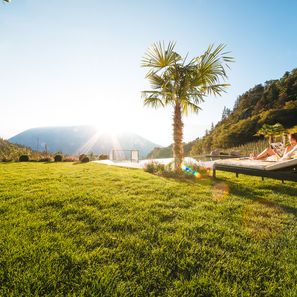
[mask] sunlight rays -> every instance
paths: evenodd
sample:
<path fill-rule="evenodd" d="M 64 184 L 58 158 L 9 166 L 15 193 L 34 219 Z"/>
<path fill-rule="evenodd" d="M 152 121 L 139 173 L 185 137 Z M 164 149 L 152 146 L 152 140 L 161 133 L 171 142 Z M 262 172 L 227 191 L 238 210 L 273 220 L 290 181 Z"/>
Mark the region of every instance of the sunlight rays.
<path fill-rule="evenodd" d="M 106 148 L 106 153 L 110 154 L 112 150 L 122 150 L 122 147 L 119 138 L 118 133 L 117 133 L 111 128 L 104 132 L 97 127 L 94 134 L 87 140 L 85 144 L 84 144 L 76 150 L 76 155 L 83 154 L 87 154 L 91 152 L 98 153 L 96 150 L 97 150 L 97 146 L 98 142 L 105 143 L 107 144 L 105 150 Z M 111 145 L 109 144 L 107 143 L 111 143 Z"/>
<path fill-rule="evenodd" d="M 98 131 L 96 131 L 96 133 L 82 146 L 76 151 L 76 155 L 89 153 L 95 145 L 97 141 L 98 141 L 100 136 L 100 132 Z"/>

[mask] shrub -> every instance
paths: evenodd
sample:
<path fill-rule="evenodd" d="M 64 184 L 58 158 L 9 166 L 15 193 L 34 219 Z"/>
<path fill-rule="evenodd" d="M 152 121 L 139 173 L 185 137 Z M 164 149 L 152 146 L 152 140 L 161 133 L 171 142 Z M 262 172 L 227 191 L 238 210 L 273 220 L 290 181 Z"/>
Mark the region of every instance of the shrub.
<path fill-rule="evenodd" d="M 89 157 L 88 156 L 84 156 L 80 161 L 83 163 L 86 163 L 90 161 Z"/>
<path fill-rule="evenodd" d="M 174 163 L 172 162 L 166 165 L 156 162 L 150 162 L 145 165 L 144 170 L 147 172 L 157 175 L 165 177 L 176 178 L 181 178 L 194 179 L 204 177 L 208 177 L 210 174 L 210 168 L 206 168 L 202 166 L 194 164 L 184 164 L 187 168 L 187 170 L 180 171 L 178 172 L 174 170 Z"/>
<path fill-rule="evenodd" d="M 210 168 L 205 167 L 197 164 L 185 164 L 185 166 L 187 166 L 191 170 L 198 173 L 198 177 L 208 177 L 210 174 Z M 185 172 L 187 175 L 196 176 L 192 173 L 194 172 Z"/>
<path fill-rule="evenodd" d="M 2 162 L 12 162 L 13 160 L 11 158 L 3 157 L 2 160 Z"/>
<path fill-rule="evenodd" d="M 77 157 L 69 156 L 67 157 L 66 157 L 62 160 L 65 162 L 77 162 L 78 160 L 78 158 Z"/>
<path fill-rule="evenodd" d="M 54 156 L 54 161 L 57 162 L 62 162 L 63 160 L 63 156 L 60 154 L 58 154 Z"/>
<path fill-rule="evenodd" d="M 99 158 L 97 159 L 101 160 L 105 160 L 109 159 L 109 156 L 104 154 L 99 155 Z"/>
<path fill-rule="evenodd" d="M 50 157 L 42 157 L 44 158 L 40 158 L 39 161 L 40 162 L 52 162 L 52 158 Z"/>
<path fill-rule="evenodd" d="M 147 163 L 144 168 L 144 171 L 154 174 L 158 175 L 162 175 L 164 176 L 168 174 L 171 170 L 166 166 L 163 164 L 156 162 L 149 162 L 151 163 Z"/>
<path fill-rule="evenodd" d="M 19 162 L 28 162 L 29 160 L 29 156 L 27 155 L 21 155 L 19 158 Z"/>
<path fill-rule="evenodd" d="M 79 157 L 79 161 L 82 161 L 83 158 L 87 156 L 84 154 L 80 154 Z"/>
<path fill-rule="evenodd" d="M 87 155 L 83 154 L 82 153 L 79 157 L 79 161 L 83 163 L 86 163 L 90 161 L 89 157 Z"/>
<path fill-rule="evenodd" d="M 148 172 L 149 173 L 156 174 L 158 170 L 158 168 L 160 169 L 162 164 L 161 164 L 157 162 L 151 162 L 147 163 L 144 167 L 144 171 Z"/>

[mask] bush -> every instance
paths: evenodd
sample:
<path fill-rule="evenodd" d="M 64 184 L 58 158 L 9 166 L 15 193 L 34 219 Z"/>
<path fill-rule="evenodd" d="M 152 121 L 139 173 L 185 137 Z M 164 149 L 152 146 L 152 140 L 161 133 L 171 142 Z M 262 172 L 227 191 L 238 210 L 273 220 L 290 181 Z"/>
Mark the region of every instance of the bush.
<path fill-rule="evenodd" d="M 12 162 L 13 160 L 11 158 L 3 157 L 2 160 L 2 162 Z"/>
<path fill-rule="evenodd" d="M 79 161 L 82 161 L 83 158 L 87 156 L 84 154 L 80 154 L 79 157 Z"/>
<path fill-rule="evenodd" d="M 97 159 L 101 160 L 105 160 L 109 159 L 109 156 L 104 154 L 99 155 L 99 158 Z"/>
<path fill-rule="evenodd" d="M 156 162 L 150 162 L 145 165 L 144 170 L 144 171 L 160 176 L 174 178 L 181 178 L 194 179 L 198 178 L 207 177 L 210 175 L 210 168 L 206 168 L 202 166 L 194 164 L 185 164 L 185 166 L 182 171 L 175 171 L 174 168 L 174 163 L 172 162 L 166 165 Z"/>
<path fill-rule="evenodd" d="M 90 161 L 89 157 L 88 156 L 84 156 L 80 161 L 83 163 L 86 163 Z"/>
<path fill-rule="evenodd" d="M 28 162 L 29 160 L 29 156 L 27 155 L 21 155 L 19 158 L 19 162 Z"/>
<path fill-rule="evenodd" d="M 40 158 L 39 161 L 40 162 L 52 162 L 52 158 L 50 157 L 42 157 L 44 158 Z"/>
<path fill-rule="evenodd" d="M 60 154 L 58 154 L 54 156 L 54 161 L 57 162 L 62 162 L 63 160 L 63 156 Z"/>
<path fill-rule="evenodd" d="M 79 157 L 79 161 L 83 163 L 86 163 L 90 161 L 89 157 L 87 155 L 83 154 L 82 153 Z"/>
<path fill-rule="evenodd" d="M 154 162 L 147 163 L 144 168 L 145 171 L 159 176 L 170 177 L 177 177 L 178 174 L 174 171 L 174 163 L 172 162 L 166 165 L 163 164 L 158 162 L 152 161 Z"/>
<path fill-rule="evenodd" d="M 69 156 L 67 158 L 66 156 L 63 160 L 63 162 L 77 162 L 78 160 L 78 158 L 77 157 Z"/>
<path fill-rule="evenodd" d="M 162 164 L 157 162 L 149 162 L 151 163 L 147 163 L 144 168 L 145 171 L 153 174 L 159 174 L 157 175 L 164 173 L 165 169 L 165 165 Z"/>
<path fill-rule="evenodd" d="M 185 164 L 186 167 L 190 169 L 189 172 L 184 171 L 184 175 L 185 174 L 189 176 L 201 178 L 202 177 L 208 177 L 210 174 L 210 168 L 208 168 L 195 164 Z"/>

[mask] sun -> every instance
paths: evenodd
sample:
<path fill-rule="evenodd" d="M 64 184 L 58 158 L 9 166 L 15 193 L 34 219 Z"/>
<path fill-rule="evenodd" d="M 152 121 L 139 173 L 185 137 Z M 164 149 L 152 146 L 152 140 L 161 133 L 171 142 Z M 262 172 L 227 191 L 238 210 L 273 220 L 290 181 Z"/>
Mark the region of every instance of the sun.
<path fill-rule="evenodd" d="M 127 119 L 123 120 L 124 119 L 120 120 L 118 117 L 116 117 L 111 114 L 104 120 L 103 119 L 99 122 L 93 124 L 93 125 L 98 133 L 107 134 L 111 134 L 115 135 L 116 134 L 120 134 L 126 132 L 132 132 L 131 129 L 132 125 L 131 121 L 128 116 Z"/>
<path fill-rule="evenodd" d="M 107 134 L 111 135 L 116 134 L 120 132 L 120 129 L 118 129 L 117 125 L 116 125 L 112 123 L 107 123 L 109 124 L 101 125 L 103 124 L 98 124 L 94 125 L 95 129 L 96 129 L 96 133 L 101 134 Z"/>

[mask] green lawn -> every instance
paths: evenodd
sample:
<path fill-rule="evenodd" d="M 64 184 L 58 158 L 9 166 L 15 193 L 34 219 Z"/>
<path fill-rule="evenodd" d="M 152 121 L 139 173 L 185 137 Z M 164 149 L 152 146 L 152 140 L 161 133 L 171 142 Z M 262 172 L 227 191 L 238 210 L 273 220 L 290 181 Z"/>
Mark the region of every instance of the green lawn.
<path fill-rule="evenodd" d="M 297 296 L 297 185 L 289 182 L 283 185 L 278 181 L 268 179 L 263 182 L 258 178 L 241 176 L 238 180 L 232 175 L 218 172 L 219 180 L 181 181 L 154 176 L 141 170 L 110 167 L 93 163 L 85 164 L 63 163 L 59 164 L 25 163 L 0 164 L 0 296 L 201 296 Z"/>

